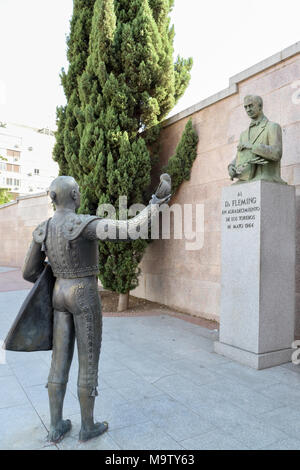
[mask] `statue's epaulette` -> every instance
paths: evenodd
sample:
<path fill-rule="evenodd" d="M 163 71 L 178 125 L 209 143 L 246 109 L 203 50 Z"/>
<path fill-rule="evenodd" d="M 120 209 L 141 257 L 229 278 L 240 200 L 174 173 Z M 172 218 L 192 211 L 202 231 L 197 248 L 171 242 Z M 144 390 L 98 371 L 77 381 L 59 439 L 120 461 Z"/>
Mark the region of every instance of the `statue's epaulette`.
<path fill-rule="evenodd" d="M 35 242 L 40 243 L 40 244 L 44 242 L 47 234 L 47 230 L 48 224 L 51 219 L 50 218 L 40 223 L 33 232 L 33 238 Z"/>
<path fill-rule="evenodd" d="M 88 224 L 94 220 L 96 220 L 100 218 L 96 216 L 95 216 L 79 214 L 71 214 L 71 215 L 67 217 L 67 219 L 63 225 L 62 232 L 65 238 L 71 241 L 74 240 L 79 237 L 82 232 Z"/>

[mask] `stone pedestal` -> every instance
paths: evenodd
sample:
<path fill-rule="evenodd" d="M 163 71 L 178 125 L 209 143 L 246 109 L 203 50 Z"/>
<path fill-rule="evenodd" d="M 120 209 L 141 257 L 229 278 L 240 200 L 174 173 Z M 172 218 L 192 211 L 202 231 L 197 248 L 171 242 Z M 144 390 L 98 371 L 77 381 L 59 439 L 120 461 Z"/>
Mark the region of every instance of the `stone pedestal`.
<path fill-rule="evenodd" d="M 294 339 L 295 275 L 295 188 L 291 186 L 261 181 L 233 185 L 223 189 L 222 200 L 222 280 L 219 342 L 215 342 L 215 352 L 257 369 L 261 369 L 289 362 L 292 354 L 291 346 Z"/>

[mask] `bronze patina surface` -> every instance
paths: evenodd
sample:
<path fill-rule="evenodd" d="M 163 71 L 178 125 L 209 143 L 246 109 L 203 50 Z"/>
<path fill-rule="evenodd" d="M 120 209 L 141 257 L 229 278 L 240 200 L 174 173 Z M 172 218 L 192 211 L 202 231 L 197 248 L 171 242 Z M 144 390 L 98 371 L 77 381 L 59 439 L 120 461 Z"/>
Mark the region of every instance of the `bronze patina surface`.
<path fill-rule="evenodd" d="M 282 131 L 280 125 L 274 122 L 269 121 L 267 117 L 263 114 L 263 99 L 259 96 L 249 95 L 244 98 L 244 107 L 246 112 L 251 119 L 251 122 L 248 129 L 243 132 L 240 137 L 236 158 L 229 164 L 228 170 L 231 180 L 238 179 L 234 184 L 252 181 L 261 180 L 286 184 L 281 178 L 281 168 L 280 164 L 282 155 Z"/>
<path fill-rule="evenodd" d="M 53 349 L 51 367 L 47 383 L 49 399 L 51 421 L 48 439 L 53 442 L 61 440 L 71 427 L 71 420 L 63 420 L 63 403 L 76 339 L 79 363 L 78 382 L 78 395 L 81 412 L 81 427 L 79 438 L 82 442 L 97 436 L 108 430 L 108 422 L 94 423 L 94 402 L 97 395 L 98 375 L 98 367 L 102 334 L 102 322 L 101 303 L 98 290 L 98 243 L 103 233 L 107 233 L 107 239 L 113 241 L 132 240 L 131 234 L 136 235 L 137 228 L 143 233 L 142 227 L 148 227 L 152 217 L 158 212 L 159 205 L 169 201 L 171 188 L 170 179 L 167 178 L 169 186 L 164 188 L 153 196 L 148 206 L 135 217 L 129 220 L 113 220 L 87 215 L 77 215 L 76 211 L 80 205 L 80 197 L 79 186 L 73 178 L 68 176 L 60 176 L 53 181 L 50 187 L 50 196 L 56 208 L 54 216 L 40 224 L 33 232 L 33 239 L 28 251 L 23 268 L 23 278 L 36 284 L 26 299 L 6 339 L 5 345 L 7 349 L 18 351 L 31 351 Z M 50 265 L 44 266 L 46 257 Z"/>
<path fill-rule="evenodd" d="M 46 264 L 42 272 L 38 277 L 33 287 L 23 303 L 17 316 L 5 340 L 5 349 L 15 351 L 23 351 L 27 352 L 36 351 L 51 350 L 53 345 L 53 339 L 52 335 L 53 327 L 53 314 L 52 301 L 53 289 L 55 281 L 50 264 Z"/>

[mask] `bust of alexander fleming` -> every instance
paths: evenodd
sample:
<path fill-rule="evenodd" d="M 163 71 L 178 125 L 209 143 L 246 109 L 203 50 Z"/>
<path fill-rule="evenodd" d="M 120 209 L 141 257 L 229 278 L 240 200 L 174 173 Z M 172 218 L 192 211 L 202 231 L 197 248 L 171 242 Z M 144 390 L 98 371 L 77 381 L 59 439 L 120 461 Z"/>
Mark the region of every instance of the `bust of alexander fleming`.
<path fill-rule="evenodd" d="M 259 96 L 249 95 L 244 98 L 244 107 L 246 112 L 251 119 L 250 125 L 240 136 L 239 144 L 237 148 L 237 154 L 235 159 L 228 165 L 228 172 L 231 180 L 238 179 L 234 184 L 252 181 L 262 180 L 286 184 L 281 178 L 281 170 L 280 165 L 282 154 L 282 131 L 280 125 L 274 122 L 269 121 L 263 112 L 263 99 Z"/>

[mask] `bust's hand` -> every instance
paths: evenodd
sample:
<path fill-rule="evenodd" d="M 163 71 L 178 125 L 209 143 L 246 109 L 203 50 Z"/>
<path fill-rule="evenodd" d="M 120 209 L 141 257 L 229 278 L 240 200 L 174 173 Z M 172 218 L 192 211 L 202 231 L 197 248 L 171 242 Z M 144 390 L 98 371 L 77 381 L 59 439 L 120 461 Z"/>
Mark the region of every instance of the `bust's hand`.
<path fill-rule="evenodd" d="M 265 159 L 259 156 L 255 155 L 254 158 L 252 158 L 249 162 L 249 163 L 261 165 L 265 165 L 268 164 L 268 161 Z"/>
<path fill-rule="evenodd" d="M 245 149 L 252 150 L 253 146 L 249 141 L 248 143 L 240 144 L 239 144 L 237 148 L 238 148 L 239 151 L 241 151 Z"/>
<path fill-rule="evenodd" d="M 236 169 L 234 165 L 232 164 L 231 163 L 228 167 L 228 172 L 231 179 L 233 180 L 233 179 L 236 175 Z"/>

